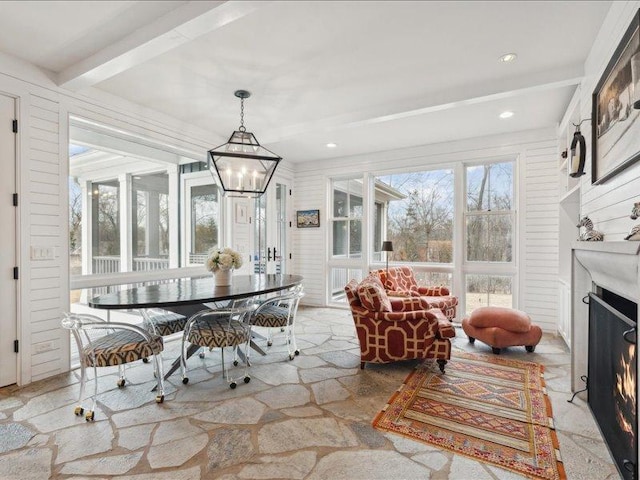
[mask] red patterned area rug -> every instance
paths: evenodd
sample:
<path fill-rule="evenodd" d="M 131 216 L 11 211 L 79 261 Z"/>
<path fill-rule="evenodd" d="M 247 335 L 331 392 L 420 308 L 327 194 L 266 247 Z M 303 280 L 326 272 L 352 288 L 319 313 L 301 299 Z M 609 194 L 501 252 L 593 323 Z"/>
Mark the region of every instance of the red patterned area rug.
<path fill-rule="evenodd" d="M 392 432 L 467 456 L 520 474 L 533 479 L 556 480 L 567 478 L 560 456 L 558 441 L 554 427 L 550 401 L 546 394 L 543 365 L 475 354 L 457 353 L 446 366 L 446 374 L 442 375 L 428 363 L 412 372 L 372 423 L 375 428 Z"/>

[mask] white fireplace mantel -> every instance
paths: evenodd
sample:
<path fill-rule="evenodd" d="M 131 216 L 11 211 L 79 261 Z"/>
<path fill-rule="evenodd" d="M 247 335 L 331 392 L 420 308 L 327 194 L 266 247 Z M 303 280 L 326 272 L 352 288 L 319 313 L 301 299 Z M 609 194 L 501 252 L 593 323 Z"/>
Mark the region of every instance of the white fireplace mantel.
<path fill-rule="evenodd" d="M 623 241 L 609 242 L 577 242 L 572 243 L 572 326 L 571 330 L 572 346 L 571 350 L 572 360 L 572 388 L 574 392 L 584 388 L 584 384 L 579 377 L 587 375 L 588 350 L 588 306 L 582 300 L 588 293 L 593 291 L 594 284 L 629 299 L 638 304 L 640 314 L 640 242 Z"/>

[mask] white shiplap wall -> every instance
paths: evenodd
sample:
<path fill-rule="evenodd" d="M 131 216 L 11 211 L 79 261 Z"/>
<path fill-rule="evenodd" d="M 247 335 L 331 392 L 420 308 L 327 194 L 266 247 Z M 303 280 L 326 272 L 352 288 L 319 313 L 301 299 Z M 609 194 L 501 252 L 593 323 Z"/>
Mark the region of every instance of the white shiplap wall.
<path fill-rule="evenodd" d="M 589 216 L 597 229 L 605 233 L 605 241 L 621 241 L 637 221 L 632 221 L 629 217 L 633 203 L 640 201 L 640 163 L 635 164 L 602 185 L 591 185 L 591 158 L 590 137 L 587 137 L 587 161 L 584 170 L 589 173 L 581 178 L 580 190 L 581 196 L 581 214 Z M 580 112 L 582 119 L 591 118 L 591 95 L 629 24 L 640 7 L 640 1 L 614 2 L 595 41 L 585 64 L 585 77 L 581 85 Z"/>
<path fill-rule="evenodd" d="M 59 321 L 64 305 L 65 286 L 61 284 L 62 273 L 59 258 L 59 253 L 67 249 L 61 227 L 66 221 L 66 217 L 62 217 L 62 206 L 60 186 L 59 137 L 59 103 L 56 95 L 49 95 L 48 99 L 40 94 L 30 94 L 29 105 L 29 153 L 26 162 L 29 172 L 29 189 L 26 195 L 22 195 L 29 211 L 29 246 L 39 248 L 52 248 L 58 253 L 58 259 L 36 260 L 29 260 L 29 281 L 31 344 L 31 380 L 34 381 L 63 371 L 61 360 L 65 354 L 67 342 L 61 331 Z M 46 342 L 51 342 L 43 353 L 38 353 L 38 346 L 45 346 Z"/>
<path fill-rule="evenodd" d="M 525 201 L 522 210 L 521 234 L 520 305 L 543 330 L 555 332 L 558 312 L 558 234 L 557 167 L 557 147 L 553 140 L 525 149 L 526 160 L 523 165 L 521 183 L 524 189 Z"/>
<path fill-rule="evenodd" d="M 204 153 L 212 140 L 210 132 L 204 132 L 191 125 L 181 123 L 161 113 L 146 109 L 103 92 L 93 91 L 88 95 L 73 94 L 60 89 L 52 82 L 49 75 L 30 64 L 0 52 L 0 92 L 17 98 L 19 124 L 17 162 L 18 192 L 21 198 L 18 208 L 19 228 L 18 239 L 19 294 L 20 298 L 18 317 L 20 348 L 18 384 L 22 385 L 69 370 L 69 333 L 60 327 L 61 313 L 69 309 L 68 237 L 67 146 L 68 130 L 67 120 L 69 113 L 160 141 L 165 141 L 185 151 Z M 54 258 L 43 260 L 31 259 L 31 249 L 35 248 L 53 248 Z"/>
<path fill-rule="evenodd" d="M 546 331 L 556 331 L 557 307 L 558 237 L 556 135 L 551 129 L 457 141 L 411 148 L 402 151 L 386 152 L 328 161 L 296 164 L 294 202 L 296 210 L 321 208 L 321 227 L 317 229 L 295 229 L 293 237 L 297 272 L 305 277 L 306 305 L 326 305 L 326 279 L 329 272 L 327 249 L 328 237 L 329 181 L 331 177 L 369 172 L 381 173 L 395 170 L 443 167 L 453 167 L 462 163 L 502 158 L 518 158 L 519 244 L 517 264 L 519 274 L 517 306 L 529 312 L 534 320 Z M 456 272 L 458 279 L 462 278 L 462 272 Z"/>

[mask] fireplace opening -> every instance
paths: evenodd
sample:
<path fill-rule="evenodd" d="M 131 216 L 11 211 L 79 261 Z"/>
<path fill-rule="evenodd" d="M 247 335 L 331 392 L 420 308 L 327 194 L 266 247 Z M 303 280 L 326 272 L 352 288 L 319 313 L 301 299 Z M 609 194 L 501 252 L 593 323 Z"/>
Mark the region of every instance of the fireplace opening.
<path fill-rule="evenodd" d="M 606 290 L 597 288 L 595 293 L 589 293 L 589 342 L 588 365 L 588 403 L 622 478 L 632 480 L 637 478 L 637 458 L 638 449 L 637 426 L 636 375 L 636 340 L 637 304 Z"/>

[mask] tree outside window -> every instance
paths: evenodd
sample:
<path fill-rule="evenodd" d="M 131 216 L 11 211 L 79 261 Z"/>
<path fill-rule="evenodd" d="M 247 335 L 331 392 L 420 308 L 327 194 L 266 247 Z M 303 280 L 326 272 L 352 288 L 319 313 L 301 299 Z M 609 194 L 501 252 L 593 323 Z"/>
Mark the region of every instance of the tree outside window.
<path fill-rule="evenodd" d="M 387 239 L 392 241 L 394 247 L 393 260 L 405 262 L 425 262 L 451 264 L 453 259 L 454 181 L 453 171 L 448 169 L 388 175 L 377 177 L 376 181 L 384 184 L 402 194 L 401 198 L 389 201 L 387 212 Z"/>

